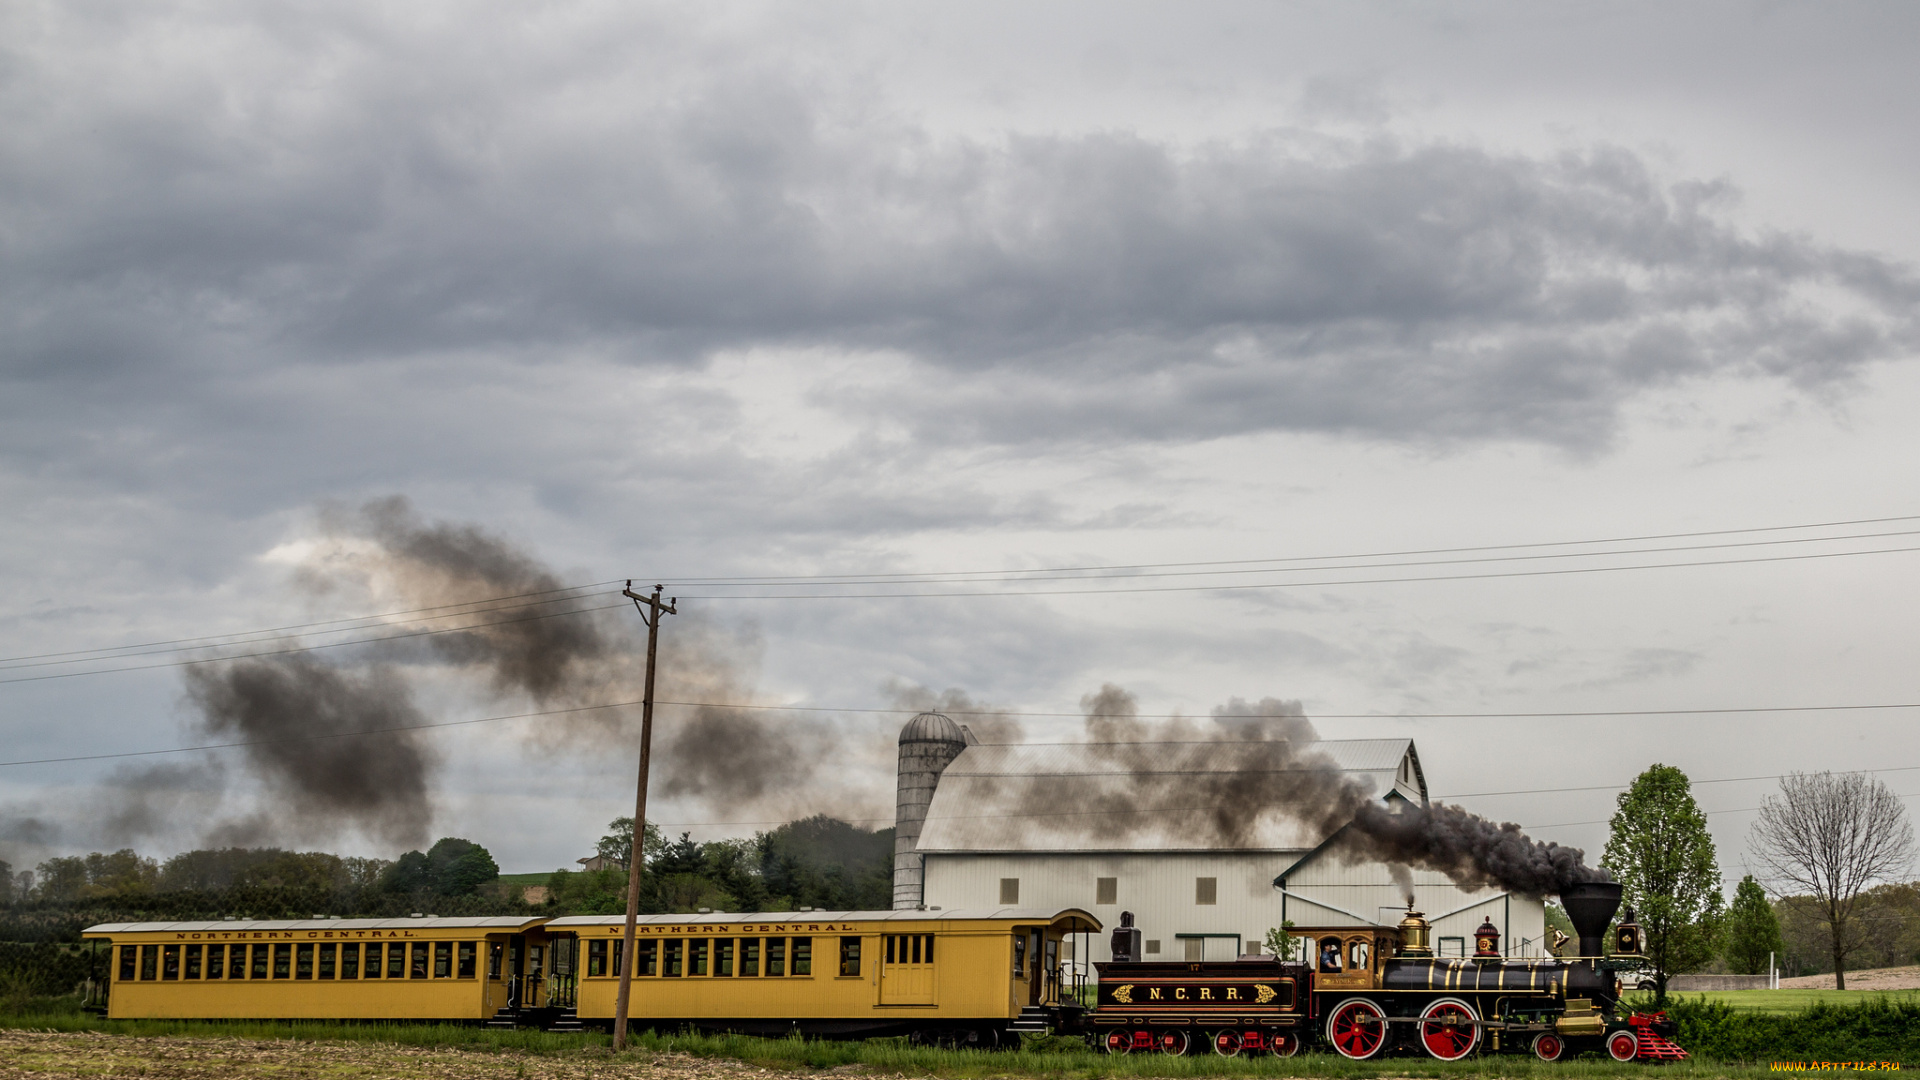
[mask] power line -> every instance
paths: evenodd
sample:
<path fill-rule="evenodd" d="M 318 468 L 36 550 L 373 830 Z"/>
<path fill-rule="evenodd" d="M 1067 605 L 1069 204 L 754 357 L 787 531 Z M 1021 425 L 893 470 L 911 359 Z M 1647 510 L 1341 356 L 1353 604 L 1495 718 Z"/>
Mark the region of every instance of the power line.
<path fill-rule="evenodd" d="M 1256 566 L 1261 564 L 1320 562 L 1343 559 L 1401 558 L 1411 556 L 1647 542 L 1920 521 L 1920 514 L 1760 527 L 1523 543 L 1306 556 L 1274 556 L 1260 559 L 1075 565 L 1030 570 L 927 571 L 897 573 L 675 578 L 691 585 L 772 584 L 917 584 L 986 579 L 1010 582 L 1041 580 L 1040 575 L 1106 573 L 1118 577 L 1155 575 L 1113 575 L 1118 571 L 1150 571 L 1198 567 Z M 306 630 L 317 635 L 363 629 L 355 624 L 422 614 L 427 618 L 405 620 L 408 623 L 502 609 L 503 602 L 545 596 L 554 598 L 539 603 L 561 602 L 564 593 L 584 593 L 619 583 L 619 579 L 470 600 L 458 603 L 257 629 L 94 648 L 0 657 L 0 668 L 41 666 L 32 661 L 85 662 L 88 659 L 111 659 L 114 655 L 138 654 L 138 650 L 186 651 L 248 642 L 247 639 Z M 1651 549 L 1525 555 L 1470 561 L 1514 561 L 1535 558 L 1595 558 L 1669 551 L 1768 545 L 1805 544 L 1914 534 L 1920 529 Z M 1721 565 L 1731 562 L 1779 560 L 1722 560 L 1657 565 L 1582 568 L 1582 571 Z M 938 593 L 924 595 L 1065 595 L 1083 591 L 1135 591 L 1135 590 L 1066 590 L 1062 592 Z M 1916 549 L 1900 548 L 1828 553 L 1803 557 L 1838 557 L 1843 555 L 1891 553 Z M 1381 578 L 1381 582 L 1455 580 L 1453 577 Z M 823 597 L 805 597 L 786 593 L 778 598 L 849 598 L 860 594 L 830 594 Z M 1339 566 L 1297 567 L 1287 572 L 1336 570 Z M 1358 582 L 1313 582 L 1320 585 L 1378 583 L 1371 580 Z M 1262 573 L 1279 571 L 1232 570 L 1219 573 Z M 756 599 L 769 597 L 733 595 L 727 599 Z M 1467 577 L 1521 576 L 1516 574 L 1468 575 Z M 886 593 L 879 596 L 918 596 L 912 593 Z M 1274 587 L 1262 586 L 1225 586 L 1220 588 Z M 1170 590 L 1137 590 L 1170 591 Z"/>
<path fill-rule="evenodd" d="M 625 604 L 610 604 L 508 619 L 503 619 L 452 627 L 378 635 L 370 637 L 213 657 L 140 665 L 134 665 L 0 679 L 0 684 L 54 680 L 109 673 L 193 666 L 243 659 L 282 655 L 349 646 L 464 632 L 495 626 L 543 620 L 617 608 Z"/>
<path fill-rule="evenodd" d="M 978 576 L 981 572 L 966 572 L 961 575 L 884 575 L 807 578 L 793 583 L 806 586 L 843 585 L 973 583 L 1017 583 L 1040 580 L 1070 580 L 1101 581 L 1151 578 L 1286 573 L 1312 573 L 1339 570 L 1367 570 L 1391 568 L 1568 559 L 1590 559 L 1616 556 L 1806 544 L 1920 535 L 1920 530 L 1900 530 L 1883 532 L 1728 542 L 1724 543 L 1574 552 L 1551 552 L 1452 559 L 1433 559 L 1393 562 L 1338 563 L 1310 566 L 1257 566 L 1232 569 L 1178 570 L 1115 568 L 1126 572 L 1102 572 L 1092 576 L 1058 577 L 1069 571 L 1013 570 L 1001 573 L 1020 576 Z M 788 579 L 681 580 L 681 588 L 734 584 L 779 585 Z M 1282 560 L 1252 560 L 1248 562 L 1307 561 L 1303 559 Z M 1218 564 L 1172 564 L 1213 566 Z M 1042 574 L 1057 576 L 1041 578 Z"/>
<path fill-rule="evenodd" d="M 1610 823 L 1611 818 L 1588 821 L 1539 825 L 1528 825 L 1521 828 L 1538 830 Z M 1762 807 L 1743 808 L 1703 811 L 1705 816 L 1758 812 Z M 1906 799 L 1920 797 L 1920 792 L 1898 795 L 1895 798 Z M 1906 769 L 1886 769 L 1884 770 L 1858 770 L 1856 771 L 1873 773 L 1889 771 L 1906 771 Z"/>
<path fill-rule="evenodd" d="M 1656 717 L 1661 716 L 1911 709 L 1920 708 L 1920 703 L 1890 703 L 1732 708 L 1518 713 L 1464 713 L 1314 714 L 1313 719 L 1459 719 Z M 660 700 L 655 704 L 680 707 L 794 712 L 907 716 L 924 710 L 908 708 L 861 708 L 740 704 Z M 557 710 L 528 712 L 494 717 L 337 733 L 319 737 L 330 738 L 481 723 L 635 705 L 637 700 Z M 253 741 L 3 762 L 0 767 L 136 757 L 261 744 L 280 740 Z M 1231 740 L 1170 740 L 1147 743 L 1069 741 L 978 744 L 991 746 L 1078 747 L 1133 745 L 1212 745 L 1230 749 L 1243 743 Z M 943 715 L 1036 718 L 1085 718 L 1084 713 L 977 710 L 943 710 Z M 1576 791 L 1615 790 L 1626 785 L 1593 786 L 1451 794 L 1432 798 L 1460 798 Z M 1228 719 L 1301 719 L 1298 714 L 1236 715 Z M 1202 719 L 1179 713 L 1134 715 L 1138 719 Z M 1691 781 L 1696 784 L 1768 779 L 1771 775 Z M 293 742 L 306 737 L 290 737 Z"/>
<path fill-rule="evenodd" d="M 240 643 L 247 638 L 337 625 L 342 629 L 361 629 L 343 624 L 366 622 L 432 612 L 445 612 L 455 608 L 471 608 L 477 611 L 500 609 L 487 606 L 504 601 L 564 593 L 584 592 L 620 583 L 616 580 L 604 582 L 483 598 L 457 603 L 252 630 L 79 650 L 74 650 L 0 658 L 0 665 L 9 665 L 34 660 L 95 654 L 123 653 L 133 650 L 171 646 L 190 648 L 214 647 L 224 642 Z M 471 612 L 452 612 L 448 617 Z M 557 597 L 549 602 L 567 598 Z"/>
<path fill-rule="evenodd" d="M 1800 524 L 1574 540 L 1337 554 L 1321 556 L 1294 556 L 1235 560 L 1093 565 L 1039 568 L 1030 571 L 1006 570 L 957 571 L 699 578 L 675 577 L 668 579 L 701 585 L 725 583 L 754 584 L 784 581 L 809 582 L 841 577 L 860 577 L 876 579 L 909 579 L 928 575 L 946 577 L 1024 573 L 1036 574 L 1114 570 L 1144 570 L 1184 567 L 1242 565 L 1261 563 L 1386 558 L 1485 551 L 1643 542 L 1701 537 L 1858 526 L 1920 520 L 1920 515 L 1911 515 Z"/>
<path fill-rule="evenodd" d="M 1311 588 L 1370 584 L 1419 583 L 1537 577 L 1644 570 L 1724 566 L 1798 561 L 1920 551 L 1920 546 L 1902 546 L 1855 551 L 1810 553 L 1745 558 L 1532 570 L 1500 571 L 1491 573 L 1248 583 L 1215 585 L 1141 586 L 1118 588 L 987 590 L 916 592 L 707 594 L 680 594 L 683 600 L 820 600 L 946 598 L 986 598 L 1194 592 L 1229 592 L 1289 588 Z"/>
<path fill-rule="evenodd" d="M 598 705 L 546 710 L 469 719 L 305 735 L 301 735 L 139 751 L 108 753 L 0 762 L 0 767 L 22 766 L 142 757 L 263 745 L 274 745 L 342 739 L 389 733 L 475 725 L 496 722 L 586 712 L 639 705 L 640 701 L 625 701 Z"/>

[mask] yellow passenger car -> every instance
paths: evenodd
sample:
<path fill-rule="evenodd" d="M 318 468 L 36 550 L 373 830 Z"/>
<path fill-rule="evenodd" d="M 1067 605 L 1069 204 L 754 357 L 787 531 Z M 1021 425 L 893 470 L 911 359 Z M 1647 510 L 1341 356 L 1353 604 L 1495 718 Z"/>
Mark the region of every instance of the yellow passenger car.
<path fill-rule="evenodd" d="M 1038 1031 L 1079 1008 L 1061 971 L 1062 942 L 1068 935 L 1099 932 L 1101 924 L 1085 910 L 1007 909 L 972 911 L 806 912 L 643 916 L 638 928 L 630 1017 L 639 1026 L 753 1033 L 864 1036 L 907 1033 L 922 1042 L 994 1046 L 1020 1031 Z M 578 1014 L 581 1021 L 605 1025 L 614 1015 L 624 924 L 621 916 L 577 916 L 552 919 L 545 928 L 558 947 L 578 957 Z M 576 936 L 577 946 L 562 945 L 565 935 Z"/>
<path fill-rule="evenodd" d="M 111 942 L 108 1016 L 115 1018 L 199 1018 L 484 1020 L 502 1010 L 545 1004 L 547 951 L 539 917 L 444 918 L 341 919 L 103 924 L 86 929 L 84 938 Z"/>

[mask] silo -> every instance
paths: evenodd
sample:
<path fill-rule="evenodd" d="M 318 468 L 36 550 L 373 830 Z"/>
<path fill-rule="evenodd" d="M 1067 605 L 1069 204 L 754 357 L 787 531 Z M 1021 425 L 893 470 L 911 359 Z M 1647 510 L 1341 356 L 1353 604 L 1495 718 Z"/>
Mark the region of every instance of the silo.
<path fill-rule="evenodd" d="M 893 884 L 893 908 L 912 909 L 923 903 L 923 856 L 916 850 L 927 812 L 941 773 L 965 748 L 968 742 L 964 729 L 942 713 L 927 711 L 916 715 L 901 731 L 899 743 Z"/>

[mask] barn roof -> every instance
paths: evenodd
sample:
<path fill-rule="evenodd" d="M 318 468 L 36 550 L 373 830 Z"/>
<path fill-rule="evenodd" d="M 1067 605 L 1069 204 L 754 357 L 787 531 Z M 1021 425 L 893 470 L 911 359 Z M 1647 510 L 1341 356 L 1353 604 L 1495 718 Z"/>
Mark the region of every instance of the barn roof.
<path fill-rule="evenodd" d="M 1231 811 L 1232 791 L 1266 783 L 1285 784 L 1285 776 L 1261 777 L 1271 771 L 1268 763 L 1234 751 L 1243 744 L 1219 741 L 1114 743 L 991 744 L 970 745 L 942 772 L 916 850 L 927 853 L 1086 851 L 1304 851 L 1318 846 L 1329 833 L 1276 809 L 1244 821 Z M 1302 757 L 1331 764 L 1384 798 L 1393 793 L 1417 803 L 1426 800 L 1426 784 L 1410 739 L 1321 740 L 1302 748 Z M 1287 773 L 1314 767 L 1303 761 Z"/>

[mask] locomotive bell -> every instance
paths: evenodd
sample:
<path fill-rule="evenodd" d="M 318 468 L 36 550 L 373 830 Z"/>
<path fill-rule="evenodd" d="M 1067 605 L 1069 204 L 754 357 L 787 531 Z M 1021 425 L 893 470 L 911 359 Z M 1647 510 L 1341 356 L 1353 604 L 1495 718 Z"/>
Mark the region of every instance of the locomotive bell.
<path fill-rule="evenodd" d="M 1413 909 L 1411 901 L 1406 914 L 1399 924 L 1400 946 L 1396 953 L 1397 957 L 1432 957 L 1432 952 L 1429 943 L 1430 924 L 1424 919 L 1423 913 Z"/>
<path fill-rule="evenodd" d="M 1480 959 L 1496 959 L 1500 957 L 1499 942 L 1499 931 L 1488 917 L 1475 932 L 1476 951 L 1473 956 Z"/>

